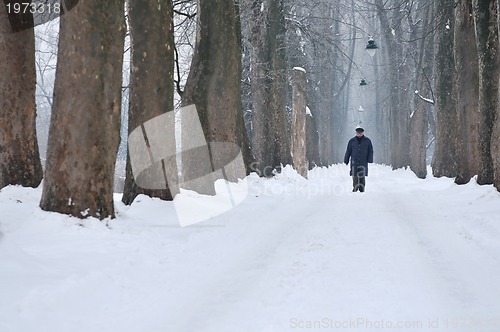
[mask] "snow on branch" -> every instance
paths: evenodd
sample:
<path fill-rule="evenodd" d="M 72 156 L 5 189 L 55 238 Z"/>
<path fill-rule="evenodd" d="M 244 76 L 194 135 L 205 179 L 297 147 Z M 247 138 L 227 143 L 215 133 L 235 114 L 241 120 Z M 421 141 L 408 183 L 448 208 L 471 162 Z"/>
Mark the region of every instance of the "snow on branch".
<path fill-rule="evenodd" d="M 300 71 L 306 73 L 306 70 L 304 68 L 300 67 L 294 67 L 293 70 L 298 71 Z"/>
<path fill-rule="evenodd" d="M 421 95 L 420 95 L 418 90 L 415 91 L 415 95 L 416 95 L 422 100 L 426 102 L 434 105 L 435 104 L 434 100 L 426 98 Z"/>

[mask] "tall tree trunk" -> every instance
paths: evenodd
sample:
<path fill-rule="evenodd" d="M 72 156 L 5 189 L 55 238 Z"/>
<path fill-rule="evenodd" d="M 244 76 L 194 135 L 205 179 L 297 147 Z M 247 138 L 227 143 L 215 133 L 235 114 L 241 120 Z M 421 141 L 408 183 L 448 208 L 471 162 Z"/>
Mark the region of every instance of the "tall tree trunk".
<path fill-rule="evenodd" d="M 378 142 L 376 149 L 377 152 L 374 157 L 376 163 L 390 164 L 390 159 L 389 136 L 390 131 L 387 119 L 388 119 L 387 108 L 382 101 L 381 94 L 382 87 L 380 86 L 385 83 L 380 80 L 379 59 L 379 55 L 373 57 L 373 77 L 377 78 L 380 82 L 376 82 L 375 87 L 375 110 L 376 114 L 375 117 L 377 132 L 375 136 L 379 138 L 375 140 Z"/>
<path fill-rule="evenodd" d="M 42 177 L 42 169 L 36 135 L 36 115 L 35 94 L 36 82 L 34 29 L 29 29 L 14 33 L 5 5 L 0 5 L 0 137 L 0 189 L 8 185 L 18 185 L 36 187 L 40 184 Z M 29 26 L 33 26 L 33 18 L 31 14 L 20 14 L 23 23 L 27 21 Z"/>
<path fill-rule="evenodd" d="M 495 123 L 497 108 L 500 106 L 498 102 L 499 76 L 500 70 L 498 54 L 499 50 L 498 27 L 498 11 L 497 0 L 473 0 L 476 38 L 479 63 L 479 136 L 478 141 L 479 147 L 478 184 L 492 184 L 494 180 L 494 170 L 492 154 L 492 148 L 493 130 Z"/>
<path fill-rule="evenodd" d="M 253 0 L 252 7 L 252 22 L 251 42 L 253 49 L 252 56 L 252 73 L 251 77 L 253 108 L 253 117 L 254 125 L 252 147 L 256 161 L 254 169 L 262 176 L 271 176 L 273 170 L 281 164 L 291 164 L 290 143 L 285 114 L 286 108 L 285 102 L 286 88 L 286 61 L 284 40 L 285 36 L 285 30 L 283 8 L 283 0 Z"/>
<path fill-rule="evenodd" d="M 425 178 L 427 174 L 426 159 L 426 146 L 428 137 L 427 104 L 420 100 L 416 100 L 417 105 L 410 122 L 410 135 L 411 139 L 410 150 L 410 164 L 411 170 L 415 173 L 418 178 Z"/>
<path fill-rule="evenodd" d="M 241 100 L 241 71 L 240 29 L 238 25 L 237 11 L 234 0 L 199 0 L 197 13 L 198 25 L 195 49 L 190 71 L 182 101 L 183 106 L 195 105 L 204 135 L 207 142 L 223 142 L 232 144 L 218 145 L 216 147 L 225 147 L 236 146 L 241 149 L 245 166 L 249 168 L 250 158 L 249 149 L 246 139 Z M 227 150 L 216 149 L 213 144 L 203 147 L 198 147 L 196 151 L 185 151 L 183 146 L 182 170 L 185 181 L 193 180 L 197 177 L 214 175 L 213 179 L 222 178 L 223 174 L 217 174 L 217 165 L 222 166 L 234 156 L 235 150 L 231 148 Z M 186 146 L 192 143 L 188 127 L 193 124 L 188 119 L 182 118 L 182 145 Z M 215 194 L 213 183 L 205 183 L 198 190 L 208 194 Z"/>
<path fill-rule="evenodd" d="M 319 147 L 319 137 L 316 122 L 314 116 L 313 111 L 310 110 L 311 113 L 306 115 L 306 151 L 309 170 L 310 170 L 317 166 L 321 166 L 320 162 Z"/>
<path fill-rule="evenodd" d="M 458 125 L 457 132 L 458 136 L 457 157 L 458 161 L 455 183 L 460 184 L 464 184 L 469 182 L 473 176 L 477 174 L 479 154 L 478 145 L 478 102 L 479 95 L 478 88 L 479 84 L 478 77 L 478 60 L 474 28 L 472 0 L 460 0 L 455 8 L 455 47 L 454 51 L 455 55 L 455 64 L 457 76 L 455 85 L 457 89 L 457 107 Z"/>
<path fill-rule="evenodd" d="M 408 81 L 408 67 L 401 41 L 403 32 L 401 25 L 403 14 L 400 8 L 397 8 L 402 5 L 399 1 L 394 3 L 395 7 L 391 23 L 387 15 L 383 0 L 376 0 L 375 3 L 389 59 L 391 65 L 389 69 L 390 75 L 390 95 L 389 116 L 390 126 L 389 135 L 390 157 L 391 164 L 394 169 L 400 168 L 408 166 L 410 162 L 409 111 L 408 93 L 405 88 Z"/>
<path fill-rule="evenodd" d="M 80 0 L 77 6 L 61 17 L 58 58 L 56 73 L 54 100 L 49 135 L 45 178 L 40 206 L 44 210 L 69 214 L 79 218 L 90 216 L 101 218 L 114 217 L 113 194 L 113 183 L 115 162 L 119 141 L 123 45 L 125 29 L 123 0 Z"/>
<path fill-rule="evenodd" d="M 456 83 L 455 74 L 454 45 L 454 32 L 455 27 L 454 12 L 454 0 L 444 0 L 437 3 L 437 9 L 438 21 L 436 42 L 438 46 L 436 57 L 436 92 L 435 96 L 436 102 L 436 147 L 432 161 L 433 175 L 438 177 L 442 176 L 453 177 L 457 176 L 457 127 L 456 94 L 455 87 Z"/>
<path fill-rule="evenodd" d="M 131 68 L 130 91 L 128 118 L 128 128 L 129 134 L 136 128 L 148 121 L 167 112 L 173 112 L 173 95 L 174 91 L 173 74 L 174 67 L 173 10 L 171 0 L 128 0 L 128 12 L 131 40 L 131 57 L 132 61 Z M 161 183 L 165 183 L 165 189 L 140 188 L 135 182 L 129 155 L 127 160 L 125 186 L 122 201 L 126 204 L 131 204 L 137 195 L 142 194 L 167 200 L 172 200 L 177 191 L 177 186 L 175 182 L 168 178 L 162 174 L 165 168 L 169 169 L 168 174 L 177 174 L 174 157 L 170 162 L 161 161 L 147 171 L 159 173 Z M 175 138 L 174 131 L 169 132 L 165 129 L 164 136 L 168 142 L 162 143 L 170 145 L 175 153 Z M 129 154 L 139 151 L 130 151 L 134 147 L 129 146 Z"/>
<path fill-rule="evenodd" d="M 340 122 L 338 119 L 340 115 L 337 111 L 341 109 L 336 107 L 340 102 L 335 102 L 334 96 L 335 92 L 335 82 L 337 78 L 338 49 L 334 47 L 327 47 L 323 46 L 319 50 L 316 61 L 321 69 L 317 75 L 317 77 L 314 81 L 318 82 L 315 92 L 318 106 L 315 119 L 318 130 L 319 138 L 319 142 L 320 162 L 321 166 L 328 166 L 334 163 L 333 151 L 334 147 L 334 136 L 338 139 L 340 135 L 334 135 L 333 125 Z M 334 6 L 327 1 L 314 10 L 314 15 L 321 16 L 325 15 L 328 20 L 332 25 L 325 25 L 321 31 L 322 33 L 327 34 L 332 33 L 334 41 L 340 45 L 340 34 L 338 34 L 340 23 L 338 16 L 339 8 Z"/>
<path fill-rule="evenodd" d="M 292 95 L 292 154 L 294 166 L 298 173 L 305 178 L 307 178 L 308 166 L 307 160 L 306 127 L 306 116 L 307 118 L 306 109 L 307 106 L 306 101 L 306 89 L 307 83 L 306 76 L 306 72 L 300 68 L 294 68 L 293 72 L 292 83 L 293 90 Z"/>
<path fill-rule="evenodd" d="M 498 102 L 498 98 L 500 98 L 500 90 L 498 90 L 497 98 L 496 117 L 495 123 L 493 128 L 493 132 L 491 140 L 491 151 L 494 170 L 494 184 L 498 191 L 500 191 L 500 102 Z M 498 44 L 500 29 L 500 1 L 496 0 L 497 8 L 497 20 L 498 24 L 497 31 L 497 42 Z M 498 72 L 497 73 L 497 82 L 499 82 Z M 500 64 L 498 64 L 497 67 L 497 71 L 499 70 L 498 68 Z M 500 59 L 497 58 L 497 63 Z"/>
<path fill-rule="evenodd" d="M 427 160 L 428 122 L 428 115 L 430 106 L 432 104 L 415 95 L 414 107 L 414 111 L 410 121 L 410 166 L 413 172 L 420 178 L 425 178 L 427 174 Z M 429 21 L 432 20 L 433 6 L 425 4 L 424 12 L 423 16 L 422 29 L 417 30 L 417 24 L 409 23 L 412 27 L 412 39 L 416 40 L 420 39 L 418 56 L 415 51 L 415 57 L 419 57 L 416 65 L 417 72 L 416 74 L 417 90 L 417 95 L 431 96 L 430 80 L 433 70 L 432 61 L 433 63 L 433 43 L 429 43 L 428 36 L 430 28 Z"/>

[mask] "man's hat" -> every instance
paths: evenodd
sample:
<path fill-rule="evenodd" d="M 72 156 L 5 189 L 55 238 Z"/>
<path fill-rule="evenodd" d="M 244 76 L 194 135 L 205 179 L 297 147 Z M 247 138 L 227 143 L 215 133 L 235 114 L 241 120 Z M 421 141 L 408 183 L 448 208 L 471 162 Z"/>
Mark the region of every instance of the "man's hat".
<path fill-rule="evenodd" d="M 364 130 L 361 126 L 357 125 L 359 126 L 356 126 L 355 131 L 359 133 L 362 132 L 364 132 Z"/>

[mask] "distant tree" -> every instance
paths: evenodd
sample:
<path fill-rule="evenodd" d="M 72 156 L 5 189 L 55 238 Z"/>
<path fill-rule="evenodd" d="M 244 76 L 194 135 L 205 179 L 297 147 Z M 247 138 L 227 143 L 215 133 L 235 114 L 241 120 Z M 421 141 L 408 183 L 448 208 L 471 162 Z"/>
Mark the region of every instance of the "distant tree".
<path fill-rule="evenodd" d="M 494 181 L 494 167 L 492 153 L 495 154 L 496 164 L 500 165 L 498 157 L 498 139 L 492 146 L 492 139 L 499 137 L 492 134 L 495 126 L 497 109 L 500 105 L 498 99 L 499 95 L 499 76 L 500 72 L 499 57 L 498 10 L 498 0 L 473 0 L 475 24 L 475 30 L 479 64 L 479 123 L 478 132 L 479 156 L 478 175 L 477 182 L 480 184 L 492 184 Z"/>
<path fill-rule="evenodd" d="M 336 89 L 341 72 L 338 56 L 339 50 L 342 46 L 340 31 L 340 2 L 335 5 L 331 2 L 317 1 L 313 3 L 303 3 L 304 8 L 297 18 L 289 23 L 290 27 L 290 34 L 300 34 L 302 46 L 304 54 L 303 58 L 308 62 L 300 65 L 306 67 L 308 71 L 308 104 L 314 111 L 314 117 L 310 119 L 315 122 L 317 128 L 319 157 L 316 161 L 317 165 L 326 166 L 334 163 L 334 153 L 335 147 L 341 145 L 333 137 L 337 138 L 334 128 L 338 123 L 339 115 L 345 109 L 337 106 L 341 103 L 336 103 L 340 98 L 335 99 Z M 293 55 L 296 48 L 292 45 L 288 45 L 289 53 Z"/>
<path fill-rule="evenodd" d="M 469 182 L 473 176 L 477 174 L 479 154 L 478 147 L 478 138 L 480 134 L 478 131 L 478 114 L 479 94 L 478 90 L 479 86 L 478 75 L 479 67 L 474 28 L 474 21 L 472 0 L 461 0 L 456 3 L 455 12 L 454 47 L 456 74 L 456 81 L 454 84 L 457 90 L 457 112 L 458 128 L 455 130 L 458 135 L 457 150 L 457 176 L 454 181 L 458 184 L 464 184 Z"/>
<path fill-rule="evenodd" d="M 173 0 L 174 24 L 174 64 L 174 80 L 175 86 L 174 107 L 177 108 L 181 105 L 181 100 L 180 96 L 183 91 L 189 71 L 194 50 L 194 45 L 196 37 L 196 28 L 197 16 L 196 12 L 197 8 L 197 0 Z"/>
<path fill-rule="evenodd" d="M 40 184 L 42 177 L 42 169 L 36 135 L 36 114 L 35 97 L 36 81 L 34 29 L 26 29 L 14 33 L 6 7 L 1 3 L 0 8 L 0 188 L 13 184 L 32 187 L 36 187 Z M 29 13 L 24 14 L 20 13 L 17 18 L 29 25 L 33 26 L 33 16 Z M 10 3 L 20 3 L 23 1 L 10 1 Z"/>
<path fill-rule="evenodd" d="M 334 2 L 321 0 L 287 0 L 285 4 L 286 34 L 286 49 L 289 68 L 299 66 L 306 68 L 308 73 L 308 105 L 314 112 L 314 117 L 310 119 L 315 122 L 319 139 L 319 157 L 315 159 L 315 164 L 325 166 L 330 165 L 343 158 L 344 151 L 345 125 L 350 103 L 348 96 L 350 90 L 351 70 L 355 61 L 353 57 L 356 47 L 357 32 L 360 28 L 356 26 L 355 13 L 355 2 L 347 0 Z M 350 127 L 349 135 L 353 131 Z"/>
<path fill-rule="evenodd" d="M 125 28 L 123 0 L 81 0 L 71 11 L 60 18 L 60 33 L 54 97 L 49 134 L 46 168 L 43 190 L 40 206 L 44 210 L 69 214 L 81 218 L 88 216 L 100 218 L 114 217 L 113 194 L 113 180 L 116 155 L 119 143 L 121 96 L 122 63 Z"/>
<path fill-rule="evenodd" d="M 174 107 L 173 103 L 174 87 L 173 77 L 174 70 L 173 19 L 172 0 L 128 0 L 128 16 L 131 40 L 131 64 L 128 119 L 128 128 L 129 134 L 139 126 L 159 115 L 172 111 Z M 153 190 L 149 188 L 139 188 L 135 182 L 130 161 L 130 155 L 127 158 L 125 186 L 122 201 L 126 204 L 131 204 L 138 194 L 143 194 L 153 197 L 158 197 L 165 200 L 172 200 L 177 190 L 171 191 L 167 181 L 165 190 Z M 170 172 L 176 173 L 175 165 L 163 163 L 162 168 L 170 168 Z M 168 137 L 170 144 L 175 144 L 175 138 L 172 132 L 172 137 Z"/>
<path fill-rule="evenodd" d="M 432 166 L 434 176 L 440 176 L 455 177 L 457 174 L 457 165 L 458 161 L 457 148 L 457 130 L 458 126 L 456 100 L 456 92 L 455 87 L 456 83 L 455 70 L 454 45 L 455 16 L 454 9 L 455 0 L 444 0 L 436 3 L 438 19 L 436 35 L 437 52 L 436 57 L 436 86 L 435 90 L 436 108 L 436 149 L 433 157 Z"/>
<path fill-rule="evenodd" d="M 36 104 L 37 110 L 36 123 L 37 121 L 37 133 L 38 143 L 43 167 L 44 166 L 46 157 L 47 143 L 48 134 L 50 123 L 50 117 L 53 100 L 53 94 L 55 75 L 57 60 L 57 49 L 59 30 L 59 21 L 50 21 L 42 26 L 38 26 L 35 30 L 35 63 L 37 74 Z"/>

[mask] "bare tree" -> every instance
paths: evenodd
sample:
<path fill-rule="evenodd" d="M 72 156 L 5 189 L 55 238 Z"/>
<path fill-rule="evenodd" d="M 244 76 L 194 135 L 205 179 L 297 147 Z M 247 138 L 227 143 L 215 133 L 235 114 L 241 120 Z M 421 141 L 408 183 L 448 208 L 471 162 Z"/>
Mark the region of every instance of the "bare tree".
<path fill-rule="evenodd" d="M 458 124 L 457 119 L 456 97 L 455 82 L 454 33 L 455 25 L 454 0 L 445 0 L 437 3 L 437 12 L 438 18 L 436 42 L 437 46 L 436 63 L 436 91 L 435 95 L 436 101 L 436 149 L 433 157 L 432 166 L 434 176 L 440 176 L 455 177 L 457 174 L 457 129 Z"/>
<path fill-rule="evenodd" d="M 498 16 L 498 0 L 473 0 L 475 24 L 476 39 L 479 63 L 479 137 L 479 165 L 477 182 L 480 184 L 492 184 L 494 180 L 494 168 L 492 154 L 492 149 L 493 129 L 495 125 L 497 108 L 500 106 L 498 101 L 500 68 L 499 63 L 499 53 Z"/>
<path fill-rule="evenodd" d="M 174 73 L 173 17 L 172 0 L 150 0 L 146 1 L 128 0 L 128 15 L 131 39 L 131 77 L 130 81 L 128 117 L 128 130 L 129 134 L 136 128 L 157 116 L 173 111 L 173 105 L 174 85 L 173 81 Z M 125 186 L 122 201 L 126 204 L 131 204 L 138 194 L 143 194 L 153 197 L 158 197 L 165 200 L 172 200 L 176 191 L 172 193 L 166 181 L 166 188 L 162 190 L 138 187 L 135 181 L 130 162 L 130 155 L 127 158 Z M 175 168 L 169 172 L 177 173 L 175 165 L 162 163 L 161 167 Z M 168 137 L 170 144 L 174 144 L 175 138 L 171 132 L 172 137 Z"/>
<path fill-rule="evenodd" d="M 434 14 L 434 6 L 430 5 L 425 5 L 423 14 L 421 28 L 417 28 L 418 24 L 409 24 L 414 26 L 411 37 L 413 40 L 417 40 L 414 54 L 416 83 L 417 88 L 413 105 L 413 112 L 410 121 L 410 166 L 413 172 L 420 178 L 425 178 L 427 174 L 427 146 L 429 130 L 428 129 L 429 125 L 428 116 L 432 111 L 430 109 L 434 104 L 434 100 L 423 96 L 433 96 L 430 79 L 432 77 L 434 68 L 433 63 L 434 58 L 433 53 L 434 50 L 433 35 L 429 33 L 432 29 L 432 17 Z"/>
<path fill-rule="evenodd" d="M 408 58 L 404 44 L 405 33 L 404 18 L 411 10 L 409 2 L 402 2 L 397 0 L 386 2 L 379 0 L 375 0 L 376 11 L 380 22 L 385 48 L 385 55 L 389 62 L 389 101 L 389 119 L 390 123 L 389 128 L 390 162 L 393 168 L 399 168 L 408 166 L 410 153 L 409 123 L 410 107 L 408 86 L 410 81 L 410 71 Z M 390 5 L 390 11 L 385 7 Z"/>
<path fill-rule="evenodd" d="M 287 73 L 285 39 L 285 26 L 282 0 L 251 0 L 251 30 L 250 34 L 251 52 L 251 82 L 253 127 L 252 150 L 256 160 L 256 166 L 253 170 L 257 171 L 262 176 L 270 176 L 274 170 L 282 165 L 291 164 L 290 143 L 290 137 L 285 114 L 286 110 L 286 95 Z"/>
<path fill-rule="evenodd" d="M 80 218 L 90 216 L 101 218 L 114 217 L 113 194 L 113 180 L 116 155 L 119 143 L 122 65 L 125 26 L 123 10 L 124 6 L 123 0 L 84 0 L 60 18 L 60 34 L 55 86 L 55 94 L 49 134 L 46 170 L 43 191 L 40 205 L 43 210 L 65 213 Z"/>
<path fill-rule="evenodd" d="M 478 60 L 474 28 L 474 21 L 472 0 L 460 0 L 455 7 L 455 27 L 454 48 L 456 73 L 457 105 L 458 127 L 456 131 L 458 135 L 457 150 L 457 176 L 455 180 L 456 184 L 464 184 L 469 182 L 473 176 L 477 174 L 479 154 L 478 147 L 478 109 L 479 101 Z"/>
<path fill-rule="evenodd" d="M 29 13 L 21 13 L 12 19 L 13 13 L 7 13 L 7 7 L 0 4 L 0 70 L 1 74 L 0 79 L 0 188 L 13 184 L 36 187 L 40 184 L 42 177 L 42 171 L 36 134 L 36 114 L 35 97 L 36 81 L 34 29 L 26 29 L 14 33 L 15 28 L 12 24 L 17 20 L 23 22 L 28 26 L 33 26 L 33 16 Z"/>
<path fill-rule="evenodd" d="M 297 67 L 293 69 L 292 85 L 293 89 L 292 90 L 293 95 L 292 98 L 293 107 L 292 112 L 292 138 L 291 142 L 292 148 L 292 155 L 294 166 L 298 173 L 305 178 L 307 178 L 308 165 L 307 152 L 306 121 L 307 117 L 306 110 L 307 106 L 306 89 L 307 84 L 305 69 Z"/>
<path fill-rule="evenodd" d="M 239 22 L 237 18 L 238 14 L 238 9 L 233 0 L 220 0 L 216 1 L 200 0 L 198 4 L 197 17 L 198 21 L 196 42 L 190 71 L 182 98 L 182 106 L 195 105 L 204 135 L 207 142 L 217 142 L 234 143 L 223 146 L 240 146 L 245 164 L 249 167 L 250 159 L 250 150 L 246 139 L 241 100 L 241 51 Z M 182 173 L 185 182 L 213 173 L 229 159 L 235 150 L 214 150 L 210 144 L 205 147 L 201 147 L 196 151 L 183 151 L 182 162 Z M 181 118 L 182 144 L 186 144 L 191 139 L 187 121 Z M 203 189 L 208 194 L 213 194 L 215 189 L 211 186 Z"/>
<path fill-rule="evenodd" d="M 497 99 L 497 103 L 495 121 L 493 128 L 493 131 L 491 139 L 491 151 L 494 170 L 494 177 L 493 182 L 498 191 L 500 191 L 500 104 L 498 100 L 500 96 L 500 90 L 498 90 Z M 498 28 L 497 33 L 497 43 L 499 39 L 500 29 L 500 1 L 496 1 L 497 9 L 496 11 L 497 17 Z M 499 78 L 498 75 L 498 64 L 497 67 L 497 83 Z M 497 58 L 497 61 L 500 61 L 499 58 Z"/>
<path fill-rule="evenodd" d="M 37 75 L 36 94 L 37 116 L 36 115 L 37 129 L 37 134 L 38 142 L 42 164 L 44 167 L 46 156 L 48 133 L 50 125 L 50 118 L 53 101 L 53 95 L 55 75 L 57 60 L 57 49 L 59 30 L 59 21 L 51 21 L 43 25 L 35 27 L 35 63 Z"/>

